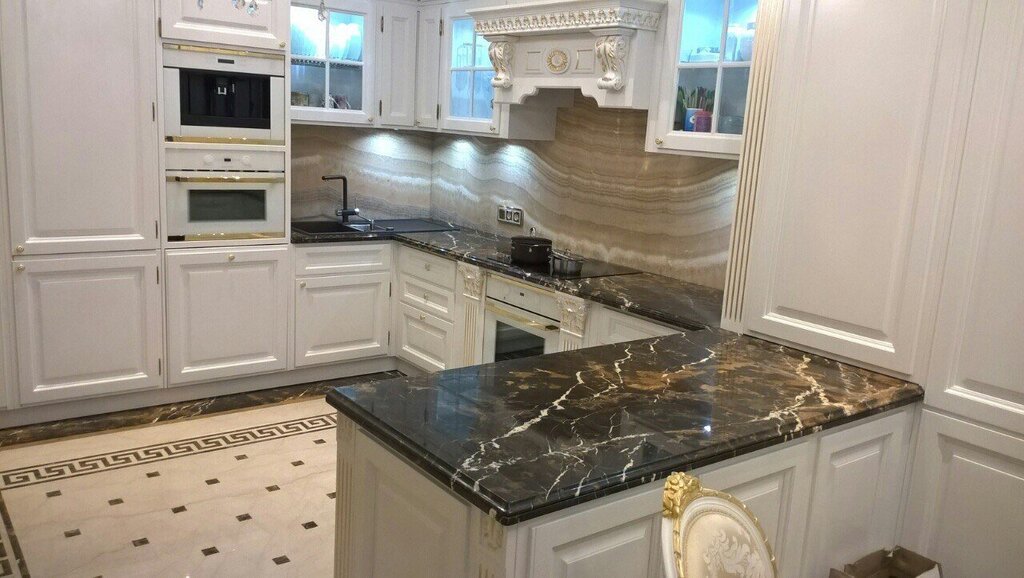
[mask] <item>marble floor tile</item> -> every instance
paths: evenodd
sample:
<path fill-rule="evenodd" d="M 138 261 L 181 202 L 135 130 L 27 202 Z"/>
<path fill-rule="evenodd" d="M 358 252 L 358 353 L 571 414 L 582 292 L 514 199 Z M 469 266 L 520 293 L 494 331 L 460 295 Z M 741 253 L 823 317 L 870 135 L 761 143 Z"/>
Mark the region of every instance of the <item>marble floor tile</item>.
<path fill-rule="evenodd" d="M 335 459 L 335 413 L 321 398 L 43 443 L 11 447 L 0 452 L 0 504 L 5 522 L 0 537 L 7 558 L 0 557 L 0 576 L 178 576 L 330 576 L 333 562 Z"/>

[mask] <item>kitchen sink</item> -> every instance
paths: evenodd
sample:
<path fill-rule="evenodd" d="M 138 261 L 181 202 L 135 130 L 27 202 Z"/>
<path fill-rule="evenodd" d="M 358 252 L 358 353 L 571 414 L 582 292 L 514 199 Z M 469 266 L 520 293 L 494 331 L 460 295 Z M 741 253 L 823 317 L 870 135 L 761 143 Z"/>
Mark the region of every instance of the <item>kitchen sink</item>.
<path fill-rule="evenodd" d="M 297 221 L 292 223 L 292 228 L 304 234 L 311 235 L 352 233 L 408 233 L 453 231 L 457 229 L 448 224 L 425 219 L 382 219 L 373 221 L 372 227 L 369 222 L 358 222 L 342 223 L 338 221 Z"/>

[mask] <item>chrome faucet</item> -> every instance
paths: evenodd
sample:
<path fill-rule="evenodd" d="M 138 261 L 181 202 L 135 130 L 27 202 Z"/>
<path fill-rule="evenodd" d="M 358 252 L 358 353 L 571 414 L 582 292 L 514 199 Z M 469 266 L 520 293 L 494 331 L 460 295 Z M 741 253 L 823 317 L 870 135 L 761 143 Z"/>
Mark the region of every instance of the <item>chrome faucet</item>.
<path fill-rule="evenodd" d="M 348 180 L 346 176 L 342 175 L 325 175 L 321 177 L 323 181 L 342 180 L 342 207 L 335 211 L 336 216 L 340 217 L 342 223 L 349 223 L 349 216 L 358 216 L 360 211 L 358 208 L 348 209 Z"/>

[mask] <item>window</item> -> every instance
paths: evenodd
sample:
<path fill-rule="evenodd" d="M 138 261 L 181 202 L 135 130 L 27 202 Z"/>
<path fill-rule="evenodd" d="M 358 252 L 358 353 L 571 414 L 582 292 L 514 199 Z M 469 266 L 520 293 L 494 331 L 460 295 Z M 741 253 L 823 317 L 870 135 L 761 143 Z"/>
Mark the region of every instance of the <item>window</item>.
<path fill-rule="evenodd" d="M 327 18 L 320 20 L 317 8 L 293 5 L 291 9 L 291 65 L 292 81 L 291 102 L 292 106 L 361 110 L 363 106 L 363 76 L 365 32 L 365 16 L 360 14 L 328 9 Z"/>
<path fill-rule="evenodd" d="M 493 115 L 493 88 L 490 83 L 494 73 L 488 54 L 489 43 L 482 37 L 475 33 L 473 20 L 469 18 L 453 19 L 451 63 L 451 76 L 450 107 L 449 116 L 456 117 L 478 119 L 491 119 Z"/>
<path fill-rule="evenodd" d="M 677 95 L 673 130 L 741 135 L 756 25 L 757 0 L 684 0 L 679 58 L 677 64 Z"/>

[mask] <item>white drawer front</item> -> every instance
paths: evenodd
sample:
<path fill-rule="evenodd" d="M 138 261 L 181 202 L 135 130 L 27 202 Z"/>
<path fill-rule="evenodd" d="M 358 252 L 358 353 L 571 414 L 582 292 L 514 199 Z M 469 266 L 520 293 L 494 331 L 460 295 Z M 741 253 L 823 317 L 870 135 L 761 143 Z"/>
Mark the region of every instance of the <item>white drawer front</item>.
<path fill-rule="evenodd" d="M 434 284 L 442 288 L 454 291 L 456 268 L 455 261 L 436 256 L 419 250 L 402 247 L 399 253 L 399 273 L 403 276 L 412 276 Z"/>
<path fill-rule="evenodd" d="M 415 277 L 409 276 L 401 276 L 399 282 L 399 288 L 401 300 L 417 308 L 451 322 L 454 302 L 454 292 L 439 287 L 431 283 L 427 283 Z"/>
<path fill-rule="evenodd" d="M 285 153 L 281 151 L 243 151 L 215 148 L 203 149 L 166 147 L 166 170 L 255 171 L 268 171 L 283 172 L 285 168 Z"/>
<path fill-rule="evenodd" d="M 398 333 L 399 357 L 427 371 L 437 371 L 446 369 L 451 361 L 453 324 L 421 311 L 405 303 L 401 303 L 398 310 L 399 314 Z"/>
<path fill-rule="evenodd" d="M 296 276 L 385 271 L 390 269 L 392 248 L 390 243 L 319 245 L 299 248 L 296 253 L 295 272 Z"/>
<path fill-rule="evenodd" d="M 506 279 L 496 275 L 492 275 L 488 277 L 486 292 L 488 296 L 529 311 L 537 313 L 556 320 L 561 319 L 561 313 L 556 301 L 554 292 L 537 288 L 533 288 L 521 283 Z"/>

